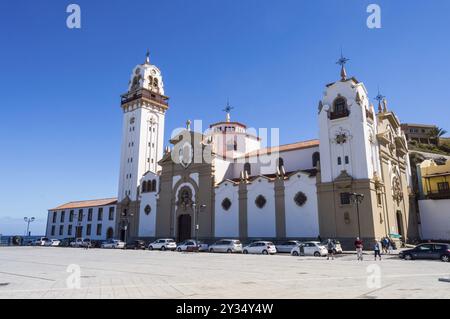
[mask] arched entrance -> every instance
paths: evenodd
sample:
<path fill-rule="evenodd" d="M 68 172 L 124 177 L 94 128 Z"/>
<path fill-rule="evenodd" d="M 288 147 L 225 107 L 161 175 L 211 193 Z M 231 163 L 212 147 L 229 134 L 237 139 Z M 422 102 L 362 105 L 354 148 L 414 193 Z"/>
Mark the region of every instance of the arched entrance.
<path fill-rule="evenodd" d="M 400 235 L 404 238 L 403 226 L 402 219 L 402 215 L 401 211 L 397 211 L 396 215 L 397 221 L 398 231 L 399 235 Z"/>
<path fill-rule="evenodd" d="M 120 230 L 120 236 L 119 238 L 121 241 L 125 241 L 126 230 L 122 228 Z"/>
<path fill-rule="evenodd" d="M 108 228 L 108 229 L 106 233 L 106 239 L 112 239 L 114 234 L 114 231 L 112 227 Z"/>
<path fill-rule="evenodd" d="M 188 214 L 183 214 L 178 217 L 178 228 L 177 226 L 178 232 L 178 241 L 182 241 L 191 238 L 191 216 Z"/>

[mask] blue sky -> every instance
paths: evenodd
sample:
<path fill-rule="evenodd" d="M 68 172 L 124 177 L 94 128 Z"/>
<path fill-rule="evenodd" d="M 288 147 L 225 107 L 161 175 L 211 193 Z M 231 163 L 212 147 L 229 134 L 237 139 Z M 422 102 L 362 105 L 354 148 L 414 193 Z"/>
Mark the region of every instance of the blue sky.
<path fill-rule="evenodd" d="M 449 102 L 450 96 L 450 44 L 448 40 L 450 5 L 449 0 L 416 1 L 314 0 L 265 1 L 261 0 L 173 0 L 161 1 L 43 0 L 37 1 L 5 0 L 0 2 L 0 89 L 1 95 L 0 156 L 0 234 L 23 234 L 25 227 L 23 216 L 35 216 L 39 220 L 32 225 L 32 233 L 44 233 L 47 209 L 68 201 L 116 196 L 121 134 L 120 94 L 125 93 L 132 68 L 143 61 L 148 47 L 151 52 L 151 61 L 162 70 L 167 94 L 172 98 L 166 120 L 166 140 L 173 129 L 183 125 L 187 119 L 202 119 L 206 125 L 224 117 L 222 110 L 228 98 L 235 109 L 231 117 L 253 127 L 280 127 L 281 144 L 317 137 L 317 105 L 326 84 L 338 78 L 339 68 L 335 63 L 342 47 L 346 56 L 351 59 L 347 67 L 348 73 L 365 83 L 371 96 L 376 97 L 378 84 L 390 105 L 403 122 L 431 123 L 450 130 Z M 66 6 L 71 3 L 80 4 L 82 12 L 82 30 L 71 30 L 66 27 Z M 371 3 L 380 4 L 382 12 L 382 29 L 368 29 L 366 8 Z"/>

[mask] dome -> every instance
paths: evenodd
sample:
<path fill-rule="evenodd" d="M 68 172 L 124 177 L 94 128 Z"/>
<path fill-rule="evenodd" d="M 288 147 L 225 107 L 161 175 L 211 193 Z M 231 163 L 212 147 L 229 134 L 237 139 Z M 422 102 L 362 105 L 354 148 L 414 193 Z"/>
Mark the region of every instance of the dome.
<path fill-rule="evenodd" d="M 157 66 L 150 64 L 149 53 L 147 53 L 146 59 L 144 63 L 136 66 L 133 70 L 130 80 L 128 90 L 130 92 L 135 91 L 141 89 L 146 89 L 152 92 L 159 94 L 164 95 L 164 86 L 161 72 Z"/>

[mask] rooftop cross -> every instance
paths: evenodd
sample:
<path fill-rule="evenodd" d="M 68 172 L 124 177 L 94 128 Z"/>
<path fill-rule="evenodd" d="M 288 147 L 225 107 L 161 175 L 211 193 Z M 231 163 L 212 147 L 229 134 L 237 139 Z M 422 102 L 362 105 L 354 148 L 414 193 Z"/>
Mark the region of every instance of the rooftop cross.
<path fill-rule="evenodd" d="M 341 66 L 341 78 L 344 82 L 346 80 L 347 76 L 346 70 L 345 69 L 345 65 L 349 60 L 349 59 L 344 57 L 341 49 L 341 55 L 340 59 L 335 63 Z"/>
<path fill-rule="evenodd" d="M 380 89 L 378 86 L 378 94 L 375 98 L 378 102 L 378 111 L 380 112 L 382 111 L 382 107 L 381 102 L 385 100 L 385 96 L 384 96 L 380 93 Z"/>
<path fill-rule="evenodd" d="M 230 113 L 233 108 L 234 110 L 234 107 L 230 106 L 229 101 L 228 99 L 225 109 L 222 110 L 227 113 L 226 118 L 226 122 L 230 122 Z"/>
<path fill-rule="evenodd" d="M 148 48 L 147 50 L 145 64 L 150 64 L 150 53 Z"/>

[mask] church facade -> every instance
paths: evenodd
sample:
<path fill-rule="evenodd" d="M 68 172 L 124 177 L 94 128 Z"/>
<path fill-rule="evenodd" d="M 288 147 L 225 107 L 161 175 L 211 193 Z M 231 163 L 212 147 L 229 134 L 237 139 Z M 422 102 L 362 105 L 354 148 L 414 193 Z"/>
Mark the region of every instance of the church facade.
<path fill-rule="evenodd" d="M 179 241 L 190 238 L 197 238 L 207 241 L 223 238 L 238 238 L 244 241 L 255 239 L 298 239 L 335 238 L 352 241 L 356 236 L 368 239 L 379 238 L 388 235 L 401 235 L 404 239 L 417 237 L 417 221 L 415 207 L 411 203 L 411 179 L 407 144 L 398 119 L 387 107 L 386 99 L 379 95 L 378 111 L 371 103 L 365 85 L 354 78 L 348 78 L 343 63 L 340 80 L 326 86 L 318 111 L 319 139 L 271 147 L 262 147 L 264 140 L 243 123 L 231 121 L 231 108 L 227 107 L 225 120 L 212 124 L 206 132 L 191 131 L 190 122 L 170 140 L 170 146 L 163 148 L 165 115 L 169 108 L 168 98 L 165 94 L 161 71 L 150 63 L 148 55 L 146 61 L 133 69 L 127 93 L 120 98 L 123 115 L 121 158 L 118 194 L 114 215 L 115 228 L 108 236 L 128 241 L 137 238 L 150 240 L 162 237 L 174 238 Z M 59 212 L 57 208 L 49 211 L 49 215 Z M 47 229 L 51 229 L 50 217 Z M 79 235 L 84 236 L 82 229 Z"/>

